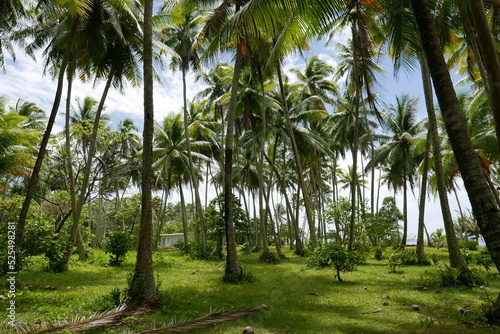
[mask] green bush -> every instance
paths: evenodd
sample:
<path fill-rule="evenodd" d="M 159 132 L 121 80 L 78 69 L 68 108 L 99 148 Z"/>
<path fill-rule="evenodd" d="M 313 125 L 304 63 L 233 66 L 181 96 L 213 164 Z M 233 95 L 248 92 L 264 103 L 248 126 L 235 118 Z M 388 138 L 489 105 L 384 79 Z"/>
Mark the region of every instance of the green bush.
<path fill-rule="evenodd" d="M 308 265 L 315 266 L 323 268 L 328 267 L 333 267 L 336 271 L 335 277 L 341 282 L 343 281 L 340 275 L 340 271 L 352 271 L 356 269 L 358 264 L 364 262 L 363 256 L 356 252 L 347 250 L 342 243 L 336 242 L 328 243 L 316 249 L 310 257 L 308 261 Z"/>
<path fill-rule="evenodd" d="M 377 246 L 373 248 L 374 254 L 374 258 L 377 260 L 381 260 L 385 257 L 383 255 L 384 251 L 384 248 L 381 246 Z"/>
<path fill-rule="evenodd" d="M 259 257 L 259 260 L 257 260 L 261 263 L 265 263 L 278 264 L 280 263 L 280 258 L 278 254 L 276 252 L 272 251 L 263 251 Z"/>
<path fill-rule="evenodd" d="M 405 265 L 430 265 L 431 262 L 427 256 L 423 259 L 419 259 L 415 250 L 397 249 L 390 255 L 389 260 L 389 268 L 391 273 L 395 273 L 401 267 Z"/>
<path fill-rule="evenodd" d="M 67 270 L 67 264 L 65 260 L 69 245 L 67 241 L 62 239 L 58 235 L 43 237 L 41 241 L 40 246 L 41 250 L 48 260 L 48 266 L 46 270 L 59 273 Z"/>
<path fill-rule="evenodd" d="M 118 266 L 122 264 L 125 259 L 126 253 L 131 249 L 132 243 L 129 233 L 125 231 L 112 231 L 107 233 L 108 234 L 106 239 L 104 243 L 104 251 L 110 255 L 110 259 L 109 264 L 113 266 Z"/>
<path fill-rule="evenodd" d="M 459 240 L 459 247 L 462 249 L 466 249 L 470 251 L 474 251 L 477 250 L 478 246 L 478 242 L 475 240 L 469 240 L 461 239 L 463 240 Z"/>
<path fill-rule="evenodd" d="M 478 266 L 482 266 L 488 273 L 490 271 L 491 267 L 494 267 L 494 263 L 489 252 L 485 249 L 484 249 L 475 257 L 476 263 Z"/>

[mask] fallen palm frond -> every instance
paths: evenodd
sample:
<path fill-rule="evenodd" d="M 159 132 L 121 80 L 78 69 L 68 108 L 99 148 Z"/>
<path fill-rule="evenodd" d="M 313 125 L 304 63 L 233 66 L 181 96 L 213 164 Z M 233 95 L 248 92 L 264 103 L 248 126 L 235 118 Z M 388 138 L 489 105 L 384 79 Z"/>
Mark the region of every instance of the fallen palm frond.
<path fill-rule="evenodd" d="M 268 306 L 264 304 L 260 306 L 250 309 L 239 310 L 226 313 L 222 312 L 212 312 L 198 319 L 193 321 L 151 330 L 142 333 L 185 333 L 196 330 L 204 328 L 208 326 L 216 324 L 241 318 L 252 315 L 258 312 L 263 309 L 268 310 Z"/>
<path fill-rule="evenodd" d="M 104 313 L 96 313 L 88 318 L 84 317 L 76 317 L 71 322 L 65 321 L 56 325 L 44 322 L 34 325 L 18 325 L 11 327 L 8 329 L 3 329 L 5 334 L 33 334 L 56 333 L 69 330 L 73 332 L 80 332 L 104 326 L 111 327 L 123 325 L 122 319 L 126 317 L 143 315 L 150 312 L 151 309 L 140 308 L 136 309 L 127 309 L 124 304 Z"/>

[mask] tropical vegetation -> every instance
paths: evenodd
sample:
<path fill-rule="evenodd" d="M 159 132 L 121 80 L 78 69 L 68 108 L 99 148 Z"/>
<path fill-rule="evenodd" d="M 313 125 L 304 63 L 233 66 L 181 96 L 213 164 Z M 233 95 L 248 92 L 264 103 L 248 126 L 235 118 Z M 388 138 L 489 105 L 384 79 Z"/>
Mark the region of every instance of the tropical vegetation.
<path fill-rule="evenodd" d="M 424 234 L 427 230 L 427 246 L 446 247 L 448 262 L 441 273 L 442 284 L 472 288 L 483 284 L 484 277 L 472 267 L 470 252 L 481 242 L 486 251 L 479 262 L 500 270 L 500 178 L 496 166 L 500 161 L 500 114 L 496 81 L 500 80 L 498 13 L 500 5 L 493 1 L 361 0 L 219 0 L 166 0 L 156 9 L 151 0 L 7 1 L 0 5 L 0 62 L 7 72 L 6 59 L 14 61 L 17 53 L 43 58 L 44 72 L 53 78 L 56 86 L 51 110 L 47 115 L 37 107 L 37 97 L 25 102 L 14 96 L 0 96 L 0 241 L 9 254 L 1 257 L 3 273 L 24 271 L 35 257 L 45 256 L 49 272 L 68 272 L 78 253 L 78 261 L 85 261 L 101 248 L 110 254 L 113 267 L 122 265 L 131 246 L 137 251 L 135 265 L 122 300 L 130 307 L 155 307 L 165 302 L 153 264 L 153 253 L 165 233 L 182 233 L 181 250 L 196 260 L 225 260 L 221 283 L 253 283 L 255 276 L 241 261 L 242 254 L 259 253 L 260 263 L 279 264 L 291 255 L 309 258 L 309 264 L 334 267 L 338 281 L 344 280 L 344 271 L 354 271 L 371 253 L 380 258 L 391 247 L 396 250 L 387 259 L 393 272 L 405 264 L 429 265 L 434 261 L 426 252 Z M 425 110 L 421 110 L 418 99 L 403 91 L 392 104 L 379 99 L 383 87 L 381 59 L 392 64 L 396 75 L 402 69 L 422 75 Z M 127 85 L 143 87 L 143 125 L 128 118 L 116 119 L 106 103 L 111 90 L 122 92 Z M 183 86 L 176 87 L 181 107 L 162 118 L 155 116 L 154 88 L 165 71 L 171 75 L 179 69 Z M 425 201 L 438 196 L 444 227 L 429 235 L 425 223 Z M 419 217 L 416 252 L 409 251 L 408 197 L 419 196 Z M 448 196 L 456 193 L 459 178 L 467 193 L 471 211 L 461 210 L 453 219 Z M 290 69 L 285 61 L 311 47 L 330 53 L 333 40 L 335 65 L 314 54 Z M 76 81 L 102 83 L 100 97 L 79 96 Z M 458 69 L 466 94 L 457 94 L 448 68 Z M 491 323 L 500 320 L 500 297 L 484 314 Z M 203 87 L 192 99 L 188 99 L 189 77 Z M 65 116 L 60 133 L 53 133 L 60 112 Z M 380 199 L 381 188 L 390 190 L 393 195 Z"/>

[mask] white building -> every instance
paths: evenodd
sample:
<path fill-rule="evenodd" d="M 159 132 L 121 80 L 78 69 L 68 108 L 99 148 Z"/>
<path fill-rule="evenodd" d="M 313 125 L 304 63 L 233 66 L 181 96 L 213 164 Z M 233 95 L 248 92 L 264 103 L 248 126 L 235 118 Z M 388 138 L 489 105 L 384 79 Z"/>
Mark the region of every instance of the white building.
<path fill-rule="evenodd" d="M 158 247 L 164 248 L 168 248 L 172 247 L 181 241 L 184 241 L 184 234 L 182 233 L 174 233 L 172 234 L 160 234 L 160 241 Z M 188 236 L 189 240 L 192 240 L 192 236 Z"/>

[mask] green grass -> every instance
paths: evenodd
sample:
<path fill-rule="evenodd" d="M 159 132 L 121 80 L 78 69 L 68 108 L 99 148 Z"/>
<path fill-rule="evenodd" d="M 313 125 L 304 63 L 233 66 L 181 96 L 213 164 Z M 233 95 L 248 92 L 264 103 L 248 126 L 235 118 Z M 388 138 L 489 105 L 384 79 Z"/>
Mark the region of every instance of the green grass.
<path fill-rule="evenodd" d="M 257 263 L 258 254 L 246 255 L 240 253 L 240 261 L 244 270 L 253 274 L 256 282 L 237 285 L 226 285 L 221 283 L 224 267 L 222 262 L 205 262 L 191 260 L 176 251 L 154 253 L 156 275 L 164 305 L 154 314 L 138 318 L 129 326 L 137 332 L 150 327 L 153 322 L 156 326 L 187 319 L 195 319 L 215 310 L 225 309 L 229 311 L 267 304 L 269 308 L 249 317 L 225 323 L 202 330 L 197 333 L 242 333 L 244 326 L 252 325 L 259 334 L 274 333 L 498 333 L 500 328 L 487 326 L 481 320 L 482 312 L 481 305 L 487 301 L 484 289 L 446 288 L 439 285 L 438 266 L 405 266 L 396 273 L 389 273 L 387 260 L 378 261 L 371 258 L 356 271 L 343 274 L 344 283 L 337 282 L 332 269 L 318 269 L 307 267 L 306 260 L 285 252 L 289 258 L 277 265 Z M 92 255 L 93 263 L 81 263 L 73 261 L 68 272 L 61 274 L 54 274 L 43 271 L 43 263 L 38 259 L 25 270 L 18 274 L 17 319 L 19 324 L 30 324 L 44 322 L 56 323 L 82 316 L 87 316 L 111 306 L 110 292 L 114 289 L 126 289 L 127 279 L 133 270 L 134 254 L 130 251 L 123 266 L 118 268 L 102 266 L 107 262 L 106 256 L 97 251 Z M 499 275 L 489 275 L 486 282 L 488 295 L 495 299 L 500 289 Z M 429 249 L 428 252 L 437 252 L 442 262 L 447 258 L 446 250 Z M 456 308 L 464 305 L 474 312 L 464 315 L 458 314 Z M 91 331 L 95 333 L 105 332 L 123 333 L 122 329 Z M 7 306 L 7 299 L 0 300 L 0 309 L 5 310 Z M 389 305 L 383 306 L 382 294 L 387 294 Z M 426 286 L 428 290 L 413 290 L 416 285 Z M 420 311 L 413 310 L 412 304 L 420 305 Z M 2 285 L 1 296 L 6 294 L 6 286 Z M 47 285 L 54 286 L 55 290 L 45 289 Z M 363 314 L 381 308 L 380 312 Z"/>

